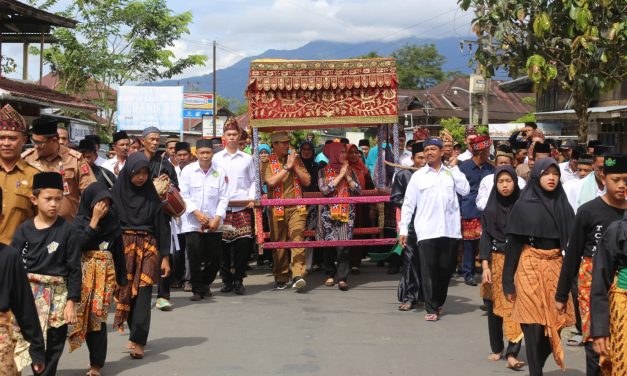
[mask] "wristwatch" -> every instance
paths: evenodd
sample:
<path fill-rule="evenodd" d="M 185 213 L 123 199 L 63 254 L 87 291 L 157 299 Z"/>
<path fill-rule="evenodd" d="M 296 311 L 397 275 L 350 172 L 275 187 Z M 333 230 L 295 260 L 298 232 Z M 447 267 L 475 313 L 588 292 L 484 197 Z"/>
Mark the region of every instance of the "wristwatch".
<path fill-rule="evenodd" d="M 290 170 L 287 166 L 287 164 L 285 164 L 281 167 L 285 170 L 288 171 Z"/>

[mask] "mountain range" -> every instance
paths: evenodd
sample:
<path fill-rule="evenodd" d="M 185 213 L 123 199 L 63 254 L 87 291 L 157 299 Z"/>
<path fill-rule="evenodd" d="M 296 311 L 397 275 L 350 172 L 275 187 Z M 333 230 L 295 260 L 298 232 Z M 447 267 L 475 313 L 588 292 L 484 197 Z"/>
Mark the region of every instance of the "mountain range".
<path fill-rule="evenodd" d="M 460 38 L 452 38 L 432 39 L 408 38 L 384 42 L 379 41 L 365 42 L 355 44 L 329 41 L 312 41 L 298 48 L 290 50 L 280 50 L 270 49 L 258 55 L 244 58 L 227 68 L 217 70 L 216 80 L 217 94 L 225 98 L 234 98 L 243 103 L 248 78 L 250 62 L 255 59 L 268 58 L 301 59 L 307 60 L 312 59 L 339 59 L 352 58 L 364 55 L 374 51 L 381 56 L 387 56 L 404 45 L 414 45 L 434 44 L 440 54 L 444 56 L 446 61 L 443 65 L 444 72 L 457 71 L 468 74 L 473 70 L 468 66 L 469 54 L 460 52 Z M 146 84 L 148 86 L 175 86 L 184 85 L 193 87 L 195 91 L 204 91 L 211 92 L 213 87 L 213 74 L 209 73 L 204 75 L 178 79 L 179 80 L 168 80 Z M 208 65 L 207 70 L 212 70 Z"/>

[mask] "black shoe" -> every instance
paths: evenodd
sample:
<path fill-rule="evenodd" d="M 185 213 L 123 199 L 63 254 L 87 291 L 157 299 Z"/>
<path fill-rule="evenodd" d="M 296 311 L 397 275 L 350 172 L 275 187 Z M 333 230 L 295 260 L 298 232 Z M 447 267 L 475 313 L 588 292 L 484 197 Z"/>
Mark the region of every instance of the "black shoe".
<path fill-rule="evenodd" d="M 292 288 L 296 289 L 297 291 L 301 291 L 306 287 L 306 283 L 305 279 L 299 276 L 293 279 Z"/>
<path fill-rule="evenodd" d="M 233 291 L 233 285 L 228 283 L 224 283 L 221 289 L 219 290 L 223 293 L 228 293 L 232 291 Z"/>
<path fill-rule="evenodd" d="M 233 286 L 233 288 L 234 292 L 238 295 L 244 295 L 245 293 L 245 288 L 242 281 L 236 281 Z"/>
<path fill-rule="evenodd" d="M 199 301 L 203 299 L 203 295 L 196 293 L 194 293 L 192 297 L 189 299 L 192 301 Z"/>
<path fill-rule="evenodd" d="M 470 276 L 465 278 L 465 284 L 471 286 L 477 286 L 477 282 L 474 277 Z"/>
<path fill-rule="evenodd" d="M 275 289 L 278 290 L 285 290 L 286 288 L 287 287 L 285 282 L 275 282 Z"/>

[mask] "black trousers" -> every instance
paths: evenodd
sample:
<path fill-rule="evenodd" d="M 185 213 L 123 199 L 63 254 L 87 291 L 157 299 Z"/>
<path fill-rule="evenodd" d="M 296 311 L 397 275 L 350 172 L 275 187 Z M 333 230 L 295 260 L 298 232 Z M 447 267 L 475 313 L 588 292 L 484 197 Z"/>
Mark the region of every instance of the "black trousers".
<path fill-rule="evenodd" d="M 337 282 L 342 281 L 346 282 L 347 280 L 351 265 L 351 249 L 348 247 L 338 247 L 334 248 L 324 248 L 323 258 L 326 277 L 334 277 Z"/>
<path fill-rule="evenodd" d="M 186 265 L 185 267 L 186 247 L 186 238 L 184 234 L 177 234 L 180 250 L 176 251 L 174 255 L 174 264 L 172 276 L 173 280 L 178 282 L 182 282 L 185 277 L 185 271 Z"/>
<path fill-rule="evenodd" d="M 449 281 L 455 269 L 458 240 L 456 239 L 443 237 L 439 238 L 423 240 L 418 242 L 418 248 L 420 260 L 420 268 L 423 285 L 422 286 L 425 303 L 425 308 L 428 314 L 433 314 L 437 313 L 438 309 L 444 305 L 447 296 Z"/>
<path fill-rule="evenodd" d="M 543 325 L 537 324 L 521 324 L 521 325 L 525 340 L 528 368 L 530 376 L 543 376 L 543 368 L 547 359 L 552 352 L 549 337 L 544 335 L 545 328 Z"/>
<path fill-rule="evenodd" d="M 222 241 L 222 261 L 220 271 L 220 273 L 223 283 L 229 285 L 236 281 L 242 281 L 245 276 L 247 263 L 253 247 L 253 241 L 252 237 L 241 237 L 230 242 Z"/>
<path fill-rule="evenodd" d="M 221 233 L 211 233 L 189 232 L 186 236 L 189 259 L 192 289 L 193 293 L 204 295 L 208 293 L 209 287 L 216 277 L 221 265 L 222 254 Z"/>
<path fill-rule="evenodd" d="M 417 237 L 412 225 L 410 226 L 407 239 L 407 245 L 402 251 L 401 259 L 402 261 L 402 270 L 397 293 L 399 302 L 403 303 L 424 301 L 420 271 L 420 260 L 418 250 Z"/>
<path fill-rule="evenodd" d="M 484 303 L 486 304 L 487 308 L 488 323 L 489 335 L 491 350 L 494 354 L 500 354 L 504 351 L 503 330 L 503 318 L 493 313 L 493 301 L 484 299 Z M 511 355 L 517 357 L 521 348 L 522 340 L 517 343 L 509 342 L 505 354 L 506 358 Z"/>
<path fill-rule="evenodd" d="M 158 285 L 158 292 L 157 297 L 160 298 L 164 298 L 168 300 L 170 299 L 170 286 L 172 282 L 172 274 L 171 274 L 167 277 L 160 277 Z M 172 268 L 174 264 L 172 254 L 169 254 L 168 257 L 169 263 L 171 267 Z"/>
<path fill-rule="evenodd" d="M 34 375 L 49 376 L 54 376 L 56 373 L 59 361 L 63 352 L 68 331 L 68 325 L 66 324 L 58 328 L 48 328 L 47 333 L 47 337 L 45 347 L 45 361 L 46 365 L 45 370 L 41 373 L 37 373 L 33 370 Z"/>
<path fill-rule="evenodd" d="M 586 357 L 586 376 L 600 376 L 601 374 L 599 363 L 600 363 L 600 356 L 594 351 L 592 342 L 586 342 L 584 345 Z"/>
<path fill-rule="evenodd" d="M 127 322 L 130 329 L 130 335 L 129 340 L 134 343 L 144 346 L 146 345 L 150 327 L 151 317 L 151 301 L 153 286 L 145 286 L 140 288 L 139 286 L 137 296 L 132 301 L 130 310 Z"/>
<path fill-rule="evenodd" d="M 97 331 L 86 332 L 86 343 L 89 351 L 90 359 L 90 366 L 95 366 L 100 368 L 104 367 L 106 359 L 107 351 L 107 332 L 106 323 L 102 321 L 101 325 L 101 329 Z"/>

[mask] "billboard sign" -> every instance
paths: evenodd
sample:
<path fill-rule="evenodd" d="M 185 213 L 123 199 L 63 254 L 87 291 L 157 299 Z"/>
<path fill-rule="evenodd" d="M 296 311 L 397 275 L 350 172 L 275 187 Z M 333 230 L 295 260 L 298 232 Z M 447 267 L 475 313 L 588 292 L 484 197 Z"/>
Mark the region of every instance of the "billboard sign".
<path fill-rule="evenodd" d="M 117 102 L 118 128 L 120 130 L 140 131 L 153 125 L 162 131 L 180 132 L 183 126 L 183 87 L 160 87 L 138 86 L 121 86 L 118 91 Z"/>
<path fill-rule="evenodd" d="M 201 119 L 205 116 L 209 116 L 213 115 L 213 94 L 209 93 L 184 93 L 183 107 L 184 109 L 184 118 L 189 119 Z"/>

